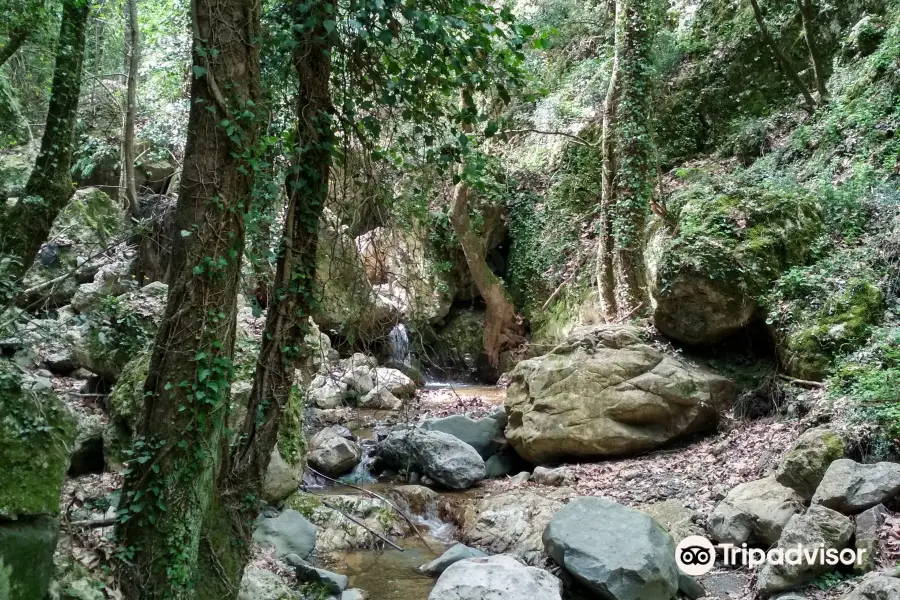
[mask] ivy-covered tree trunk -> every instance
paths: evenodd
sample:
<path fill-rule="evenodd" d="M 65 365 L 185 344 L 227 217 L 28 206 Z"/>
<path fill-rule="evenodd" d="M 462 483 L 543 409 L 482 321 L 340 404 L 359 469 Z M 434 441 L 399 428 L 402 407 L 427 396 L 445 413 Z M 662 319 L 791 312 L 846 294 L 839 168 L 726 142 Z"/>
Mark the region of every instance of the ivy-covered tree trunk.
<path fill-rule="evenodd" d="M 0 213 L 0 254 L 13 258 L 16 262 L 5 275 L 20 278 L 34 261 L 36 254 L 47 237 L 57 215 L 67 204 L 73 193 L 71 173 L 75 125 L 80 89 L 90 3 L 86 0 L 64 0 L 48 114 L 39 152 L 22 197 L 12 208 Z"/>
<path fill-rule="evenodd" d="M 502 282 L 490 269 L 485 259 L 487 241 L 479 236 L 473 228 L 469 214 L 469 187 L 464 178 L 465 168 L 461 165 L 458 172 L 460 179 L 455 186 L 450 206 L 449 220 L 463 250 L 472 279 L 486 305 L 485 326 L 483 337 L 483 345 L 489 362 L 492 367 L 498 367 L 500 353 L 505 349 L 516 346 L 524 340 L 524 329 L 520 318 Z M 461 108 L 465 111 L 469 108 L 468 91 L 463 90 Z M 463 130 L 467 133 L 471 132 L 471 126 L 463 124 Z"/>
<path fill-rule="evenodd" d="M 315 302 L 317 245 L 319 222 L 327 195 L 335 140 L 329 82 L 331 71 L 331 39 L 324 23 L 334 15 L 335 0 L 309 3 L 295 2 L 293 22 L 303 27 L 295 33 L 297 44 L 293 51 L 294 65 L 298 75 L 297 108 L 297 144 L 286 184 L 287 206 L 277 267 L 245 422 L 238 425 L 239 442 L 225 462 L 219 478 L 216 514 L 204 529 L 203 577 L 197 595 L 198 600 L 236 599 L 244 568 L 251 555 L 253 526 L 260 506 L 252 500 L 260 496 L 269 461 L 279 437 L 279 425 L 292 393 L 296 393 L 295 372 L 309 356 L 305 338 L 310 331 L 309 320 Z"/>
<path fill-rule="evenodd" d="M 222 458 L 235 334 L 236 298 L 244 245 L 243 220 L 252 187 L 251 157 L 257 143 L 258 120 L 253 113 L 260 97 L 259 4 L 240 0 L 194 0 L 191 7 L 194 41 L 190 113 L 180 192 L 174 218 L 175 237 L 170 268 L 167 307 L 155 341 L 145 392 L 145 401 L 123 490 L 117 531 L 124 558 L 119 564 L 120 587 L 131 600 L 193 599 L 199 570 L 201 530 L 214 495 L 216 477 Z"/>
<path fill-rule="evenodd" d="M 122 155 L 123 195 L 125 204 L 132 216 L 136 218 L 140 216 L 134 169 L 135 157 L 135 127 L 136 105 L 138 70 L 140 59 L 140 41 L 136 0 L 126 0 L 125 6 L 126 18 L 125 66 L 127 70 L 127 83 L 123 132 Z"/>
<path fill-rule="evenodd" d="M 653 0 L 617 0 L 615 18 L 615 46 L 614 63 L 604 109 L 603 149 L 603 181 L 601 207 L 601 232 L 598 261 L 601 302 L 605 318 L 625 317 L 649 310 L 649 293 L 646 279 L 643 251 L 643 236 L 647 217 L 653 197 L 653 148 L 651 136 L 650 90 L 652 85 L 650 59 L 653 36 Z M 610 298 L 609 281 L 613 280 L 610 271 L 615 271 L 615 299 Z"/>

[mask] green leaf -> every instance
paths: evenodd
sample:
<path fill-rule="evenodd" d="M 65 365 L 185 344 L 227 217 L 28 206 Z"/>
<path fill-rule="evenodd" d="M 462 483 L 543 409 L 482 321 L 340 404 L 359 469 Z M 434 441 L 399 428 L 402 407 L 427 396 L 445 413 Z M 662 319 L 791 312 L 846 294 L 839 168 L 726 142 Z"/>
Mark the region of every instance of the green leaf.
<path fill-rule="evenodd" d="M 333 20 L 328 19 L 330 20 L 324 20 L 322 24 L 327 33 L 331 33 L 335 30 L 336 24 L 337 23 Z"/>
<path fill-rule="evenodd" d="M 193 232 L 186 230 L 181 230 L 180 233 L 182 237 L 188 237 L 193 234 L 191 233 Z"/>
<path fill-rule="evenodd" d="M 198 79 L 203 77 L 207 73 L 207 69 L 203 67 L 198 65 L 193 65 L 192 69 L 194 76 Z"/>

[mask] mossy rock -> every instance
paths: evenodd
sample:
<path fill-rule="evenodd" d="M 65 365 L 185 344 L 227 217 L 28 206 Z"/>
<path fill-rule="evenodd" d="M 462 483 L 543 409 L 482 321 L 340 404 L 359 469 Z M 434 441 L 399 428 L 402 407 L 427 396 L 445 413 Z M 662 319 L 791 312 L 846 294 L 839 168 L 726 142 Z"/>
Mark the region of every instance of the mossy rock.
<path fill-rule="evenodd" d="M 471 376 L 483 364 L 484 346 L 483 342 L 485 315 L 483 311 L 464 309 L 456 312 L 449 317 L 445 326 L 436 332 L 433 342 L 423 353 L 423 361 L 431 368 L 440 372 L 443 376 L 458 377 Z"/>
<path fill-rule="evenodd" d="M 0 485 L 0 517 L 13 517 L 25 515 L 55 515 L 59 510 L 59 496 L 69 464 L 70 456 L 75 437 L 76 423 L 68 409 L 53 393 L 49 380 L 23 376 L 15 366 L 4 360 L 0 363 L 0 461 L 3 468 L 3 476 Z"/>
<path fill-rule="evenodd" d="M 3 600 L 26 599 L 40 600 L 45 597 L 54 573 L 53 555 L 56 547 L 59 524 L 58 519 L 48 516 L 25 518 L 13 521 L 0 521 L 0 596 Z"/>
<path fill-rule="evenodd" d="M 812 498 L 817 488 L 831 463 L 845 456 L 846 444 L 843 438 L 835 432 L 826 428 L 814 428 L 803 433 L 792 446 L 782 460 L 776 472 L 775 479 L 781 484 L 794 490 L 808 501 Z"/>
<path fill-rule="evenodd" d="M 668 228 L 660 228 L 651 245 L 658 249 L 648 254 L 658 259 L 648 267 L 653 279 L 652 292 L 655 303 L 654 322 L 662 334 L 684 343 L 697 345 L 715 343 L 738 331 L 761 316 L 759 301 L 785 269 L 808 262 L 813 244 L 823 232 L 822 210 L 812 195 L 798 187 L 776 187 L 733 177 L 727 179 L 698 181 L 679 194 L 669 205 L 677 224 L 674 236 Z"/>
<path fill-rule="evenodd" d="M 791 269 L 781 277 L 765 300 L 769 313 L 769 319 L 778 347 L 779 358 L 788 374 L 801 379 L 821 380 L 831 371 L 837 358 L 851 353 L 863 344 L 884 314 L 885 302 L 878 275 L 871 265 L 872 259 L 866 248 L 840 251 L 810 266 Z"/>
<path fill-rule="evenodd" d="M 308 519 L 312 519 L 316 510 L 323 505 L 321 499 L 316 495 L 308 492 L 298 491 L 290 495 L 285 501 L 285 509 L 291 509 L 295 510 Z"/>

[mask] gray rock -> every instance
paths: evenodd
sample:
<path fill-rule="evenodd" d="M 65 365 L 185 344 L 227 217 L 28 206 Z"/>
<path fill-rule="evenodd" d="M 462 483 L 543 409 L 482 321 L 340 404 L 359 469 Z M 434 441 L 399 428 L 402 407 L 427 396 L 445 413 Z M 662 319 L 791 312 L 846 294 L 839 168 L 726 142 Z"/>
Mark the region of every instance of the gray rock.
<path fill-rule="evenodd" d="M 553 469 L 539 466 L 534 469 L 531 479 L 536 484 L 547 486 L 560 486 L 565 484 L 567 479 L 570 475 L 567 469 L 560 467 Z"/>
<path fill-rule="evenodd" d="M 359 407 L 368 408 L 390 410 L 399 410 L 403 405 L 403 401 L 395 396 L 387 388 L 374 388 L 358 400 Z"/>
<path fill-rule="evenodd" d="M 329 409 L 338 407 L 342 405 L 348 391 L 347 385 L 338 379 L 327 375 L 316 375 L 310 383 L 307 393 L 307 399 L 308 403 L 323 409 Z"/>
<path fill-rule="evenodd" d="M 308 457 L 308 462 L 314 469 L 331 477 L 337 477 L 353 469 L 360 461 L 362 457 L 362 449 L 357 443 L 344 437 L 341 430 L 346 428 L 335 429 L 333 426 L 322 430 L 313 436 L 309 443 L 310 451 Z"/>
<path fill-rule="evenodd" d="M 882 503 L 896 496 L 900 490 L 900 464 L 885 462 L 870 464 L 861 464 L 849 459 L 843 459 L 832 462 L 811 501 L 815 504 L 819 504 L 846 514 L 854 514 Z"/>
<path fill-rule="evenodd" d="M 742 597 L 753 573 L 746 571 L 742 571 L 733 570 L 731 571 L 714 571 L 698 578 L 699 582 L 703 585 L 709 595 L 713 598 L 730 599 Z"/>
<path fill-rule="evenodd" d="M 59 524 L 57 519 L 49 517 L 37 517 L 10 521 L 0 520 L 0 583 L 3 583 L 5 573 L 8 582 L 9 600 L 20 599 L 43 599 L 54 574 L 53 554 L 56 547 Z M 4 586 L 0 586 L 1 593 Z"/>
<path fill-rule="evenodd" d="M 642 341 L 640 330 L 633 326 L 603 326 L 576 328 L 566 342 L 545 355 L 520 362 L 512 370 L 505 405 L 509 420 L 505 437 L 522 458 L 534 464 L 546 464 L 574 457 L 593 458 L 633 454 L 656 449 L 680 437 L 715 428 L 719 407 L 730 401 L 734 385 L 728 380 L 698 369 L 659 351 Z"/>
<path fill-rule="evenodd" d="M 428 596 L 429 600 L 561 600 L 562 583 L 555 576 L 538 568 L 525 566 L 509 556 L 500 555 L 488 557 L 467 559 L 456 563 L 445 570 Z"/>
<path fill-rule="evenodd" d="M 531 474 L 525 471 L 523 471 L 514 476 L 510 478 L 510 484 L 518 486 L 523 485 L 529 481 L 531 477 Z"/>
<path fill-rule="evenodd" d="M 803 548 L 843 549 L 847 546 L 853 533 L 853 523 L 846 516 L 820 505 L 812 505 L 805 514 L 793 516 L 785 527 L 777 545 L 783 551 L 794 549 L 799 545 Z M 798 564 L 790 564 L 786 559 L 783 564 L 765 563 L 760 571 L 758 578 L 758 591 L 761 596 L 769 597 L 776 593 L 798 587 L 812 580 L 819 575 L 835 568 L 820 561 L 810 563 L 803 561 Z"/>
<path fill-rule="evenodd" d="M 76 415 L 78 419 L 76 430 L 76 437 L 72 449 L 72 453 L 68 472 L 71 477 L 90 473 L 99 473 L 104 470 L 103 435 L 105 426 L 102 418 L 98 415 L 91 414 L 89 415 Z"/>
<path fill-rule="evenodd" d="M 344 590 L 339 600 L 366 600 L 367 596 L 363 590 L 355 589 Z"/>
<path fill-rule="evenodd" d="M 357 396 L 361 397 L 366 395 L 375 388 L 373 368 L 366 365 L 361 365 L 353 368 L 341 377 L 341 382 L 347 385 L 348 389 L 354 392 Z"/>
<path fill-rule="evenodd" d="M 262 517 L 258 522 L 257 527 L 253 535 L 254 542 L 274 549 L 276 558 L 280 558 L 290 554 L 295 554 L 304 559 L 310 555 L 316 544 L 317 531 L 315 526 L 298 512 L 288 508 L 277 517 L 273 518 Z"/>
<path fill-rule="evenodd" d="M 618 600 L 670 600 L 678 590 L 679 572 L 675 560 L 675 546 L 670 536 L 649 516 L 611 501 L 595 497 L 581 497 L 573 500 L 557 512 L 544 531 L 543 540 L 547 553 L 561 566 L 589 589 L 607 598 Z"/>
<path fill-rule="evenodd" d="M 512 451 L 504 452 L 502 451 L 489 457 L 485 462 L 485 478 L 488 479 L 503 477 L 513 472 L 518 463 L 517 458 Z"/>
<path fill-rule="evenodd" d="M 465 489 L 484 478 L 485 468 L 483 459 L 471 446 L 448 434 L 436 431 L 425 431 L 417 429 L 395 430 L 378 446 L 377 455 L 382 464 L 389 468 L 404 469 L 414 468 L 446 487 L 453 489 Z"/>
<path fill-rule="evenodd" d="M 814 428 L 803 433 L 794 443 L 781 462 L 775 474 L 776 481 L 796 491 L 807 501 L 811 499 L 830 465 L 836 460 L 843 458 L 845 451 L 845 441 L 835 432 L 827 428 Z"/>
<path fill-rule="evenodd" d="M 340 594 L 349 586 L 349 578 L 344 575 L 317 568 L 305 563 L 295 565 L 296 578 L 299 582 L 312 583 L 317 583 L 323 586 L 330 594 Z"/>
<path fill-rule="evenodd" d="M 405 398 L 412 395 L 416 388 L 415 382 L 409 377 L 398 370 L 384 367 L 376 367 L 373 371 L 373 380 L 375 389 L 385 389 L 398 398 Z"/>
<path fill-rule="evenodd" d="M 686 507 L 677 500 L 667 500 L 659 503 L 641 506 L 637 509 L 649 515 L 669 533 L 676 542 L 693 535 L 704 535 L 704 531 L 697 523 L 700 515 L 695 511 Z"/>
<path fill-rule="evenodd" d="M 245 570 L 237 600 L 294 600 L 296 597 L 281 576 L 268 570 L 251 567 Z"/>
<path fill-rule="evenodd" d="M 270 458 L 263 484 L 262 495 L 264 500 L 271 504 L 275 504 L 285 499 L 297 490 L 302 479 L 304 467 L 303 460 L 293 465 L 283 458 L 277 444 Z"/>
<path fill-rule="evenodd" d="M 544 548 L 542 537 L 545 528 L 557 511 L 562 507 L 563 503 L 558 497 L 563 493 L 536 493 L 530 489 L 513 489 L 488 496 L 476 503 L 472 511 L 465 511 L 464 519 L 460 526 L 461 540 L 470 545 L 481 547 L 494 554 L 504 553 L 522 556 L 530 552 L 541 552 Z"/>
<path fill-rule="evenodd" d="M 680 592 L 691 600 L 697 600 L 708 595 L 702 584 L 692 577 L 683 573 L 679 573 L 678 586 Z"/>
<path fill-rule="evenodd" d="M 432 576 L 436 576 L 441 574 L 449 567 L 459 561 L 474 558 L 479 558 L 488 556 L 487 554 L 477 549 L 471 548 L 461 543 L 457 543 L 437 558 L 426 564 L 419 567 L 419 571 Z"/>
<path fill-rule="evenodd" d="M 504 429 L 507 421 L 505 412 L 499 412 L 478 420 L 473 419 L 466 415 L 454 415 L 446 417 L 426 420 L 421 425 L 422 429 L 444 432 L 453 436 L 472 446 L 486 460 L 498 451 L 502 442 Z"/>
<path fill-rule="evenodd" d="M 880 544 L 879 531 L 888 513 L 885 506 L 880 504 L 861 513 L 856 517 L 855 546 L 858 552 L 863 552 L 861 561 L 854 565 L 854 571 L 858 573 L 867 573 L 875 568 L 875 560 L 880 551 Z"/>
<path fill-rule="evenodd" d="M 839 600 L 895 600 L 900 597 L 900 579 L 882 574 L 873 574 L 866 577 L 854 590 L 847 594 L 841 596 Z"/>
<path fill-rule="evenodd" d="M 716 541 L 738 545 L 745 543 L 758 543 L 764 545 L 771 545 L 777 542 L 781 535 L 783 528 L 794 515 L 803 511 L 804 501 L 795 491 L 780 484 L 772 477 L 762 479 L 741 484 L 730 491 L 723 500 L 716 505 L 708 520 L 708 531 Z"/>

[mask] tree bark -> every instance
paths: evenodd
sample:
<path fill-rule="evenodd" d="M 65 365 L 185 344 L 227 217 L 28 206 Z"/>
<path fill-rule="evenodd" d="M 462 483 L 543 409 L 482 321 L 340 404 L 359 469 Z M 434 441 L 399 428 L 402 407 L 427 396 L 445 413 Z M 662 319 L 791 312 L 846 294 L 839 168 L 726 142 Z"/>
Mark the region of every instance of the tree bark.
<path fill-rule="evenodd" d="M 801 17 L 805 39 L 809 53 L 816 83 L 817 90 L 819 94 L 819 104 L 826 104 L 828 100 L 828 94 L 826 83 L 823 63 L 816 38 L 815 23 L 815 12 L 812 5 L 811 0 L 795 0 Z"/>
<path fill-rule="evenodd" d="M 125 7 L 126 13 L 126 41 L 125 45 L 126 53 L 127 83 L 122 151 L 123 191 L 125 204 L 133 218 L 140 217 L 140 211 L 136 187 L 134 166 L 135 160 L 135 124 L 137 83 L 140 58 L 140 46 L 137 4 L 137 0 L 126 0 Z"/>
<path fill-rule="evenodd" d="M 193 599 L 199 569 L 201 530 L 214 496 L 215 480 L 222 457 L 235 333 L 236 297 L 244 245 L 243 219 L 250 197 L 253 170 L 245 158 L 257 143 L 258 119 L 254 116 L 238 118 L 233 113 L 255 110 L 260 97 L 260 58 L 256 41 L 260 33 L 259 4 L 240 0 L 194 0 L 191 7 L 194 39 L 192 88 L 187 140 L 180 191 L 174 217 L 174 230 L 185 233 L 174 236 L 166 310 L 156 338 L 145 388 L 145 400 L 119 509 L 121 520 L 116 534 L 129 559 L 118 564 L 121 588 L 130 600 Z"/>
<path fill-rule="evenodd" d="M 786 75 L 803 95 L 806 104 L 806 108 L 810 113 L 814 111 L 816 104 L 809 90 L 800 77 L 798 73 L 786 56 L 782 52 L 774 39 L 771 35 L 766 25 L 757 0 L 749 0 L 762 37 L 775 56 L 777 61 Z"/>
<path fill-rule="evenodd" d="M 47 120 L 41 142 L 40 150 L 21 199 L 10 209 L 0 216 L 0 254 L 12 257 L 16 263 L 7 273 L 9 277 L 20 278 L 34 261 L 36 254 L 49 233 L 56 216 L 67 204 L 73 193 L 71 174 L 74 130 L 77 112 L 85 50 L 85 43 L 90 3 L 85 0 L 64 0 Z"/>
<path fill-rule="evenodd" d="M 451 201 L 449 219 L 463 250 L 470 273 L 475 284 L 486 305 L 485 326 L 483 337 L 483 345 L 490 365 L 496 368 L 499 364 L 499 355 L 503 350 L 520 344 L 524 339 L 524 328 L 512 302 L 499 278 L 491 271 L 485 260 L 486 248 L 486 240 L 479 237 L 472 227 L 469 212 L 469 187 L 464 178 L 464 165 L 460 165 L 458 172 L 460 180 L 456 185 Z M 464 112 L 470 108 L 467 101 L 467 91 L 463 91 L 461 106 Z M 471 132 L 471 125 L 464 123 L 463 130 L 466 134 Z"/>
<path fill-rule="evenodd" d="M 26 30 L 22 29 L 16 29 L 10 32 L 7 43 L 0 49 L 0 67 L 2 67 L 18 50 L 22 44 L 27 38 L 28 34 Z"/>
<path fill-rule="evenodd" d="M 650 104 L 652 80 L 650 53 L 654 36 L 651 11 L 651 0 L 619 0 L 617 4 L 616 27 L 616 52 L 618 64 L 618 93 L 614 134 L 617 158 L 614 185 L 613 228 L 616 249 L 615 262 L 619 279 L 618 309 L 621 317 L 647 311 L 649 307 L 649 294 L 645 271 L 643 247 L 646 218 L 653 200 L 655 170 L 654 170 Z"/>
<path fill-rule="evenodd" d="M 324 0 L 304 7 L 298 0 L 293 6 L 295 23 L 317 22 L 312 30 L 298 34 L 293 59 L 299 82 L 297 98 L 297 145 L 290 173 L 286 181 L 287 206 L 282 240 L 263 338 L 245 423 L 239 425 L 239 442 L 223 466 L 217 485 L 216 515 L 204 529 L 203 577 L 196 597 L 202 600 L 236 598 L 244 568 L 251 555 L 253 524 L 258 514 L 258 504 L 246 502 L 246 498 L 259 498 L 270 458 L 277 443 L 279 426 L 285 408 L 294 389 L 295 372 L 310 355 L 304 339 L 310 331 L 309 320 L 315 301 L 318 226 L 327 195 L 334 143 L 330 92 L 331 46 L 330 36 L 323 24 L 334 12 L 335 0 Z"/>
<path fill-rule="evenodd" d="M 614 55 L 607 91 L 603 107 L 601 148 L 602 164 L 602 174 L 599 225 L 597 280 L 602 317 L 607 321 L 611 321 L 617 316 L 618 310 L 616 299 L 616 278 L 613 266 L 614 244 L 612 229 L 614 202 L 614 185 L 616 169 L 615 146 L 613 138 L 615 127 L 615 118 L 618 90 L 617 86 L 619 65 L 618 57 Z M 615 35 L 619 35 L 617 29 Z"/>

